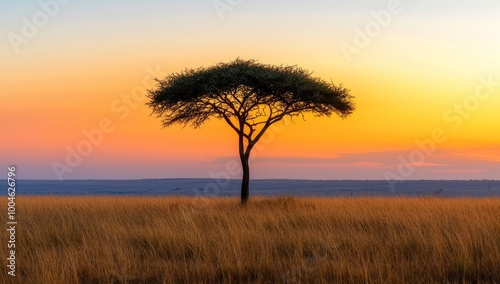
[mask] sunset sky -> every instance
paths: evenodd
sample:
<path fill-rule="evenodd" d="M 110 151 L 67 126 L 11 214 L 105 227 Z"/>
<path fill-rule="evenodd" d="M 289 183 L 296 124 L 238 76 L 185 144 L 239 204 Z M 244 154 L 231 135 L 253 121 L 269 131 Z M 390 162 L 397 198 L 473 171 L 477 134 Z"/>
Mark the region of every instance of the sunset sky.
<path fill-rule="evenodd" d="M 500 173 L 500 2 L 491 0 L 467 1 L 367 1 L 229 1 L 225 0 L 119 1 L 40 0 L 36 1 L 3 1 L 0 5 L 0 99 L 0 164 L 6 176 L 8 165 L 17 165 L 19 179 L 120 179 L 194 177 L 207 178 L 226 170 L 228 164 L 237 160 L 237 136 L 224 122 L 213 120 L 198 129 L 179 126 L 164 128 L 146 105 L 145 90 L 154 87 L 153 77 L 161 78 L 170 73 L 237 59 L 255 59 L 262 63 L 297 65 L 314 72 L 314 76 L 343 85 L 355 96 L 356 112 L 346 119 L 307 117 L 273 127 L 256 149 L 251 165 L 251 178 L 350 179 L 384 179 L 388 177 L 410 179 L 499 179 Z"/>

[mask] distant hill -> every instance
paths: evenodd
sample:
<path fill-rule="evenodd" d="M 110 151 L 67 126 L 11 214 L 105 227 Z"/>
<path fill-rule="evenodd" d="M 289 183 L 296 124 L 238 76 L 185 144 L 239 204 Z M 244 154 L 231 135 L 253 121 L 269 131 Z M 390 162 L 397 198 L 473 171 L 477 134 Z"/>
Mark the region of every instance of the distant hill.
<path fill-rule="evenodd" d="M 346 180 L 252 180 L 250 194 L 254 196 L 259 195 L 286 195 L 309 196 L 406 196 L 481 197 L 495 196 L 500 197 L 500 181 L 480 180 L 461 181 L 435 180 L 402 181 L 395 184 L 395 190 L 391 190 L 388 183 L 383 180 L 372 181 Z M 165 195 L 200 196 L 238 196 L 240 192 L 240 180 L 186 179 L 146 179 L 144 180 L 67 180 L 63 181 L 51 180 L 18 180 L 17 185 L 17 195 Z"/>

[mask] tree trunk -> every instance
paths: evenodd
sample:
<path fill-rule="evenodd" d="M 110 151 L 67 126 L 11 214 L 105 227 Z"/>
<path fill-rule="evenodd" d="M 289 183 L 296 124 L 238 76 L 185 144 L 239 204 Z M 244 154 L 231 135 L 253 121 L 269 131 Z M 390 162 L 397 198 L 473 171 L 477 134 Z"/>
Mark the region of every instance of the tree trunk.
<path fill-rule="evenodd" d="M 244 205 L 247 203 L 249 196 L 249 179 L 250 175 L 249 170 L 249 165 L 248 158 L 244 155 L 240 155 L 240 159 L 241 159 L 243 173 L 241 191 L 241 204 Z"/>

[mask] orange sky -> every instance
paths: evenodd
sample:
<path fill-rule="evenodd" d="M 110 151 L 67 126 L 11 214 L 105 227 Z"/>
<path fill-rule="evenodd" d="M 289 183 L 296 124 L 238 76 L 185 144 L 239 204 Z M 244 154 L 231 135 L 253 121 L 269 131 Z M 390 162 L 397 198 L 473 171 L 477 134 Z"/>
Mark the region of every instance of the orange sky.
<path fill-rule="evenodd" d="M 90 1 L 87 7 L 81 3 L 61 4 L 57 13 L 27 42 L 16 46 L 12 41 L 12 34 L 23 36 L 23 17 L 29 20 L 43 9 L 36 1 L 14 5 L 1 12 L 6 22 L 0 29 L 4 36 L 0 44 L 2 100 L 0 106 L 1 166 L 18 165 L 20 177 L 41 179 L 203 177 L 224 170 L 227 163 L 237 155 L 236 137 L 223 122 L 213 121 L 197 129 L 177 127 L 162 129 L 160 120 L 150 116 L 143 90 L 153 87 L 151 77 L 240 58 L 254 58 L 263 63 L 298 65 L 314 72 L 316 76 L 342 84 L 351 90 L 357 106 L 355 113 L 347 119 L 307 117 L 274 130 L 256 151 L 251 176 L 258 178 L 383 179 L 390 173 L 409 179 L 441 179 L 498 178 L 500 157 L 500 74 L 500 24 L 496 18 L 500 5 L 485 1 L 476 3 L 474 7 L 459 1 L 453 9 L 446 9 L 429 1 L 418 3 L 401 2 L 402 9 L 354 55 L 346 56 L 341 46 L 355 44 L 358 29 L 364 29 L 375 20 L 373 15 L 387 10 L 387 1 L 352 4 L 328 4 L 312 1 L 307 8 L 292 1 L 282 5 L 245 2 L 226 11 L 220 19 L 214 6 L 191 3 L 140 4 L 129 1 L 122 7 Z M 404 177 L 399 169 L 412 157 L 419 157 L 419 141 L 428 141 L 437 128 L 447 137 L 435 145 L 436 150 L 410 166 L 416 169 Z M 103 120 L 109 122 L 109 129 L 95 145 L 83 133 L 99 128 Z M 90 144 L 90 148 L 74 166 L 66 160 L 71 151 Z"/>

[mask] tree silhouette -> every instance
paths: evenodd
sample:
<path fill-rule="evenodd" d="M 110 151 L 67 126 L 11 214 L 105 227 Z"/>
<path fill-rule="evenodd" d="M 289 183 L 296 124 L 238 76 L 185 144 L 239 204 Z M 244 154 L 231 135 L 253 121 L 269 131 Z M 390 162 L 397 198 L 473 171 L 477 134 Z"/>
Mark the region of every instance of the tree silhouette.
<path fill-rule="evenodd" d="M 237 133 L 239 141 L 239 152 L 243 173 L 241 189 L 241 203 L 245 205 L 249 197 L 249 180 L 250 176 L 249 159 L 251 151 L 255 145 L 270 126 L 282 120 L 286 117 L 293 117 L 309 113 L 319 116 L 330 116 L 335 113 L 344 119 L 355 110 L 353 97 L 349 94 L 349 90 L 315 77 L 309 72 L 296 66 L 278 66 L 261 64 L 254 60 L 247 60 L 237 59 L 228 63 L 220 63 L 209 68 L 187 69 L 180 73 L 171 74 L 162 80 L 156 79 L 158 85 L 153 89 L 149 91 L 147 105 L 151 107 L 154 114 L 161 119 L 165 127 L 175 124 L 191 124 L 195 129 L 211 118 L 222 119 Z"/>

